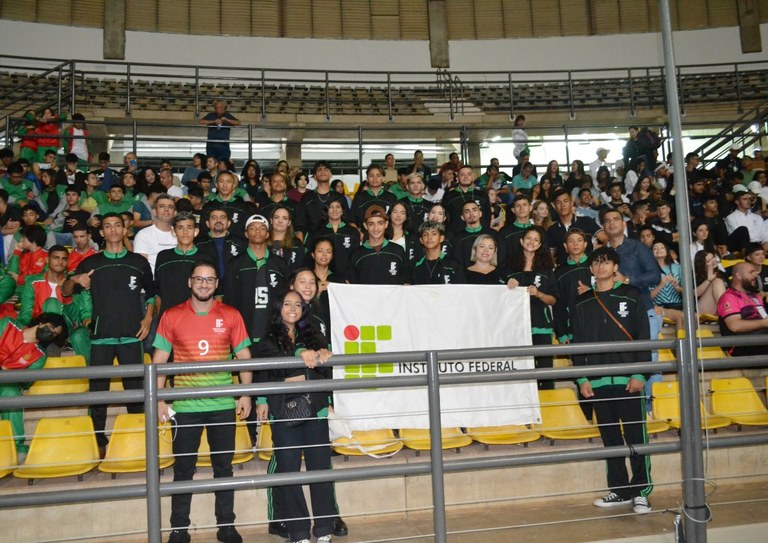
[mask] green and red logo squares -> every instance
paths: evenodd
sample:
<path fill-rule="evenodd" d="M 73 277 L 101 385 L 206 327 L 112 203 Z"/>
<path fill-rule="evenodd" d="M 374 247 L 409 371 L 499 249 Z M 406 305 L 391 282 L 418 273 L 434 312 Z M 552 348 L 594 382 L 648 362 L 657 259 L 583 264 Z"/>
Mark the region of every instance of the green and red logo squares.
<path fill-rule="evenodd" d="M 388 325 L 349 325 L 344 328 L 344 354 L 363 354 L 376 353 L 378 342 L 392 340 L 392 327 Z M 394 364 L 389 362 L 384 364 L 350 365 L 345 367 L 345 378 L 369 378 L 384 374 L 394 374 Z"/>

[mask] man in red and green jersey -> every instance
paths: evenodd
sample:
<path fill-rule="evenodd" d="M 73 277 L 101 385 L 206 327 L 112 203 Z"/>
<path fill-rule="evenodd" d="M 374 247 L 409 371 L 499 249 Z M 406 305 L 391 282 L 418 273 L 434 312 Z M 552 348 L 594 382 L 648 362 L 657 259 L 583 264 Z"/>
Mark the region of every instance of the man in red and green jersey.
<path fill-rule="evenodd" d="M 250 340 L 243 320 L 237 309 L 213 298 L 219 283 L 215 263 L 201 260 L 192 267 L 188 283 L 191 290 L 190 299 L 165 311 L 159 323 L 154 345 L 153 363 L 167 363 L 173 351 L 175 362 L 209 362 L 227 360 L 234 356 L 239 360 L 250 359 Z M 173 405 L 177 427 L 173 450 L 176 460 L 174 467 L 174 481 L 192 480 L 194 474 L 202 431 L 206 426 L 214 477 L 232 477 L 232 462 L 235 443 L 235 411 L 240 420 L 247 419 L 251 409 L 251 397 L 243 396 L 236 401 L 231 396 L 224 397 L 176 400 Z M 234 527 L 234 490 L 215 492 L 215 514 L 218 527 L 217 539 L 224 543 L 241 543 L 242 539 Z M 189 543 L 188 530 L 192 494 L 174 494 L 172 498 L 171 525 L 172 531 L 167 543 Z M 233 376 L 227 372 L 215 372 L 174 376 L 174 387 L 205 387 L 231 385 Z M 169 419 L 168 406 L 161 400 L 158 404 L 158 416 L 161 422 Z M 252 371 L 240 371 L 240 381 L 244 384 L 252 383 Z M 165 386 L 166 376 L 158 376 L 158 389 Z"/>

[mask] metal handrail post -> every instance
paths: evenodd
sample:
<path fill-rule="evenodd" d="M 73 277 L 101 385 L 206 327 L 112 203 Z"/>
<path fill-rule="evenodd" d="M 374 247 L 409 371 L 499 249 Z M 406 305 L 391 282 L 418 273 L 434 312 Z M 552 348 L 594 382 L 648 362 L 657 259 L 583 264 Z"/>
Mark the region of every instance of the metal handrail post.
<path fill-rule="evenodd" d="M 742 98 L 740 77 L 739 76 L 738 63 L 734 65 L 734 75 L 736 83 L 737 100 L 738 106 L 737 111 L 742 114 L 743 108 Z"/>
<path fill-rule="evenodd" d="M 61 112 L 62 90 L 62 79 L 63 75 L 62 70 L 62 66 L 61 63 L 58 67 L 57 95 L 57 112 L 60 116 Z"/>
<path fill-rule="evenodd" d="M 687 543 L 707 543 L 706 521 L 706 500 L 704 482 L 703 446 L 700 428 L 700 419 L 696 365 L 695 326 L 697 322 L 694 293 L 689 281 L 683 292 L 683 310 L 685 318 L 686 339 L 677 342 L 680 377 L 681 427 L 683 494 L 683 526 Z M 684 172 L 681 117 L 678 99 L 677 77 L 666 77 L 666 95 L 669 112 L 670 133 L 673 140 L 674 162 L 675 171 Z M 669 0 L 658 0 L 666 74 L 675 74 L 675 61 Z M 692 262 L 690 255 L 690 224 L 681 228 L 679 233 L 681 276 L 685 278 L 693 278 Z M 689 209 L 688 194 L 685 175 L 675 179 L 675 200 L 677 209 Z"/>
<path fill-rule="evenodd" d="M 250 122 L 248 125 L 248 160 L 252 160 L 253 158 L 253 126 Z"/>
<path fill-rule="evenodd" d="M 391 75 L 388 71 L 387 76 L 387 88 L 388 110 L 388 120 L 391 122 L 393 119 L 393 111 L 392 94 L 391 79 Z"/>
<path fill-rule="evenodd" d="M 362 125 L 358 125 L 358 178 L 362 180 L 363 164 L 363 129 Z"/>
<path fill-rule="evenodd" d="M 266 119 L 266 94 L 265 75 L 265 71 L 261 69 L 261 117 L 262 121 Z"/>
<path fill-rule="evenodd" d="M 126 106 L 125 108 L 126 116 L 130 116 L 131 112 L 131 65 L 127 63 L 126 68 Z M 134 146 L 135 149 L 135 143 Z"/>
<path fill-rule="evenodd" d="M 631 68 L 627 70 L 628 78 L 629 93 L 630 103 L 630 114 L 631 118 L 635 118 L 636 114 L 635 105 L 634 92 L 634 88 L 632 76 L 632 72 Z"/>
<path fill-rule="evenodd" d="M 144 408 L 145 412 L 146 466 L 147 504 L 147 534 L 149 543 L 162 543 L 161 501 L 160 490 L 159 441 L 157 426 L 158 417 L 157 396 L 157 364 L 146 364 L 144 373 L 145 395 Z"/>
<path fill-rule="evenodd" d="M 514 97 L 513 93 L 512 74 L 511 72 L 508 72 L 508 79 L 509 101 L 509 120 L 512 121 L 514 120 Z"/>
<path fill-rule="evenodd" d="M 69 84 L 70 100 L 70 112 L 75 113 L 76 101 L 75 87 L 76 79 L 75 62 L 73 59 L 70 63 L 70 80 Z"/>
<path fill-rule="evenodd" d="M 563 125 L 564 142 L 565 146 L 566 163 L 568 168 L 570 168 L 571 161 L 570 160 L 569 146 L 568 133 L 568 127 L 567 125 Z"/>
<path fill-rule="evenodd" d="M 200 67 L 196 66 L 194 71 L 195 75 L 195 93 L 194 97 L 195 111 L 195 116 L 196 118 L 200 116 L 200 87 L 199 68 Z"/>
<path fill-rule="evenodd" d="M 12 141 L 11 126 L 12 124 L 10 115 L 5 116 L 5 147 L 11 147 Z"/>
<path fill-rule="evenodd" d="M 448 75 L 448 86 L 449 108 L 449 118 L 452 122 L 455 117 L 454 109 L 453 90 L 454 85 L 452 78 Z"/>
<path fill-rule="evenodd" d="M 446 543 L 447 539 L 445 504 L 444 473 L 442 446 L 441 415 L 439 381 L 438 357 L 436 351 L 430 351 L 426 354 L 427 366 L 427 385 L 430 428 L 430 435 L 431 475 L 433 502 L 433 518 L 435 538 L 436 543 Z"/>
<path fill-rule="evenodd" d="M 138 154 L 138 149 L 137 151 L 138 143 L 138 124 L 136 120 L 134 120 L 132 124 L 132 150 L 134 154 Z"/>
<path fill-rule="evenodd" d="M 329 73 L 325 71 L 325 99 L 326 119 L 328 122 L 331 118 L 330 105 L 329 77 Z"/>
<path fill-rule="evenodd" d="M 568 90 L 569 94 L 570 114 L 570 119 L 572 120 L 576 119 L 575 108 L 573 93 L 573 81 L 572 72 L 568 70 Z"/>

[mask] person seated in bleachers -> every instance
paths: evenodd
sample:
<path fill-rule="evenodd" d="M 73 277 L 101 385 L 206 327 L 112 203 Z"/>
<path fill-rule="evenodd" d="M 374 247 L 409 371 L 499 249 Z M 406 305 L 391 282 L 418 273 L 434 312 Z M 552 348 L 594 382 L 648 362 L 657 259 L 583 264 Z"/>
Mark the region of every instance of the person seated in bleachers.
<path fill-rule="evenodd" d="M 39 208 L 33 204 L 28 204 L 22 207 L 22 227 L 36 225 L 40 226 L 44 231 L 46 236 L 46 240 L 43 247 L 47 249 L 56 243 L 55 235 L 41 220 Z"/>
<path fill-rule="evenodd" d="M 726 290 L 725 278 L 723 273 L 718 267 L 718 262 L 715 254 L 702 249 L 694 256 L 694 275 L 696 288 L 697 304 L 697 313 L 700 315 L 716 315 L 718 302 L 720 298 Z"/>
<path fill-rule="evenodd" d="M 65 320 L 61 315 L 50 313 L 43 313 L 26 327 L 22 327 L 7 316 L 0 321 L 0 367 L 3 371 L 10 370 L 40 369 L 44 367 L 47 356 L 46 352 L 49 345 L 54 344 L 61 346 L 68 336 L 68 330 Z M 0 410 L 0 418 L 11 422 L 17 453 L 28 453 L 28 447 L 25 443 L 23 409 Z M 0 397 L 20 397 L 24 390 L 29 387 L 30 383 L 0 383 Z"/>
<path fill-rule="evenodd" d="M 167 194 L 159 194 L 155 200 L 153 212 L 154 220 L 152 224 L 138 231 L 134 240 L 134 251 L 147 259 L 154 274 L 156 257 L 162 250 L 174 248 L 177 244 L 176 238 L 173 231 L 172 222 L 176 213 L 175 202 L 173 198 Z"/>
<path fill-rule="evenodd" d="M 92 242 L 90 228 L 84 223 L 79 223 L 72 228 L 72 236 L 73 240 L 72 249 L 68 258 L 68 272 L 72 273 L 83 260 L 95 254 L 98 247 Z"/>
<path fill-rule="evenodd" d="M 44 273 L 27 276 L 25 283 L 20 293 L 20 307 L 16 321 L 22 326 L 26 326 L 43 313 L 55 313 L 64 317 L 68 328 L 71 332 L 69 336 L 70 343 L 75 353 L 84 357 L 88 366 L 90 362 L 90 341 L 88 329 L 81 326 L 80 308 L 73 301 L 71 296 L 64 296 L 60 290 L 67 277 L 69 253 L 63 245 L 53 245 L 48 254 L 47 269 Z M 60 356 L 60 348 L 54 345 L 54 350 L 47 353 Z"/>
<path fill-rule="evenodd" d="M 207 157 L 204 153 L 195 153 L 192 158 L 192 164 L 185 169 L 181 179 L 182 184 L 186 186 L 192 181 L 196 180 L 200 174 L 204 171 L 205 164 Z"/>
<path fill-rule="evenodd" d="M 386 232 L 389 225 L 389 218 L 384 208 L 375 204 L 367 207 L 363 224 L 367 233 L 367 240 L 350 254 L 350 263 L 347 275 L 347 282 L 354 284 L 368 284 L 401 285 L 409 282 L 408 273 L 408 257 L 401 246 L 386 239 Z"/>
<path fill-rule="evenodd" d="M 20 294 L 20 290 L 23 286 L 27 276 L 42 273 L 47 262 L 48 254 L 44 247 L 47 239 L 46 233 L 42 226 L 35 224 L 26 226 L 21 229 L 21 236 L 11 257 L 7 266 L 8 274 L 12 276 L 16 282 L 16 295 Z"/>
<path fill-rule="evenodd" d="M 664 242 L 656 240 L 652 247 L 654 257 L 659 267 L 660 273 L 659 282 L 651 287 L 651 295 L 655 305 L 661 308 L 661 317 L 673 320 L 678 330 L 682 329 L 683 325 L 682 300 L 682 292 L 681 269 L 679 264 L 673 260 L 669 247 Z"/>
<path fill-rule="evenodd" d="M 466 201 L 461 208 L 461 219 L 465 225 L 464 229 L 455 234 L 453 257 L 461 267 L 465 268 L 469 266 L 475 239 L 482 235 L 489 235 L 494 238 L 499 253 L 499 257 L 502 261 L 507 254 L 499 244 L 499 233 L 484 224 L 483 217 L 484 212 L 475 201 Z"/>
<path fill-rule="evenodd" d="M 444 227 L 441 223 L 429 221 L 422 224 L 419 228 L 419 239 L 422 249 L 423 256 L 412 263 L 410 272 L 411 284 L 417 285 L 424 284 L 460 284 L 465 282 L 463 268 L 454 261 L 446 256 L 441 250 L 443 242 L 445 238 Z"/>
<path fill-rule="evenodd" d="M 300 238 L 296 235 L 293 224 L 293 216 L 289 208 L 280 204 L 273 209 L 270 219 L 271 229 L 271 233 L 269 245 L 270 252 L 282 258 L 285 262 L 288 269 L 289 273 L 293 273 L 296 269 L 303 267 L 306 252 L 305 246 Z M 283 174 L 274 174 L 281 176 Z"/>
<path fill-rule="evenodd" d="M 344 222 L 344 208 L 340 200 L 332 200 L 327 206 L 325 225 L 308 236 L 306 246 L 312 247 L 318 239 L 328 239 L 333 244 L 334 264 L 334 271 L 340 278 L 346 278 L 348 271 L 351 253 L 360 245 L 360 236 L 358 231 Z"/>
<path fill-rule="evenodd" d="M 379 165 L 371 164 L 366 171 L 367 188 L 357 194 L 352 202 L 350 214 L 350 224 L 354 227 L 361 231 L 361 240 L 363 239 L 362 232 L 367 209 L 373 205 L 381 206 L 387 214 L 398 199 L 396 195 L 384 189 L 383 184 L 384 180 L 383 171 Z"/>
<path fill-rule="evenodd" d="M 245 223 L 248 217 L 252 215 L 256 209 L 255 205 L 246 201 L 238 195 L 236 191 L 238 182 L 236 176 L 232 172 L 226 171 L 219 173 L 216 179 L 217 191 L 212 197 L 209 202 L 204 205 L 203 212 L 205 217 L 212 209 L 223 209 L 228 213 L 231 224 L 230 229 L 231 234 L 240 239 L 245 241 Z"/>
<path fill-rule="evenodd" d="M 719 299 L 717 309 L 721 334 L 725 336 L 732 336 L 748 334 L 759 334 L 764 335 L 768 329 L 768 315 L 764 301 L 759 295 L 757 280 L 758 268 L 749 262 L 742 262 L 734 265 L 731 285 Z M 740 356 L 763 355 L 768 353 L 768 344 L 752 346 L 731 347 L 728 352 L 733 356 Z"/>
<path fill-rule="evenodd" d="M 408 214 L 409 218 L 408 227 L 412 232 L 416 232 L 421 224 L 428 220 L 429 211 L 434 204 L 424 198 L 425 186 L 424 181 L 419 174 L 410 174 L 406 180 L 407 192 L 400 200 L 408 209 Z"/>
<path fill-rule="evenodd" d="M 746 248 L 744 257 L 746 262 L 753 264 L 758 270 L 757 280 L 758 290 L 761 296 L 764 300 L 768 299 L 768 266 L 765 265 L 765 251 L 762 245 L 758 243 L 750 243 L 750 245 Z"/>
<path fill-rule="evenodd" d="M 210 208 L 206 221 L 207 234 L 199 234 L 196 244 L 201 257 L 216 264 L 220 287 L 219 292 L 222 292 L 225 279 L 229 269 L 230 261 L 244 251 L 244 244 L 240 239 L 232 235 L 229 231 L 231 224 L 227 210 L 219 208 Z"/>
<path fill-rule="evenodd" d="M 462 219 L 462 211 L 466 202 L 474 201 L 480 209 L 481 213 L 481 221 L 484 227 L 490 227 L 490 206 L 486 194 L 480 189 L 476 188 L 474 181 L 474 173 L 471 167 L 467 166 L 463 166 L 459 171 L 458 178 L 458 183 L 456 187 L 450 190 L 446 190 L 445 194 L 441 202 L 446 209 L 449 220 L 447 224 L 447 231 L 452 234 L 457 235 L 466 227 L 466 223 Z"/>

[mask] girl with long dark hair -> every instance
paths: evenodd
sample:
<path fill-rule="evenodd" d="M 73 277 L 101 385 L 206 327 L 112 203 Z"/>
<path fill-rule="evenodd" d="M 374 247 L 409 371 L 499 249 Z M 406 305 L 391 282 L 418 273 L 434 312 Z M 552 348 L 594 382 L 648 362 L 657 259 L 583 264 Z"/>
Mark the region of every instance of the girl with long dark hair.
<path fill-rule="evenodd" d="M 268 473 L 292 473 L 301 471 L 302 454 L 307 470 L 331 470 L 331 455 L 327 417 L 328 394 L 323 392 L 312 393 L 278 394 L 259 399 L 257 418 L 263 421 L 269 416 L 274 448 L 268 469 Z M 267 380 L 288 382 L 323 379 L 317 368 L 332 358 L 324 339 L 313 322 L 309 307 L 296 291 L 286 291 L 273 306 L 268 333 L 254 348 L 255 357 L 282 357 L 299 355 L 305 366 L 299 368 L 267 370 Z M 334 528 L 334 520 L 337 515 L 332 481 L 309 484 L 314 518 L 314 528 L 301 485 L 278 486 L 270 490 L 287 527 L 290 541 L 294 542 L 309 541 L 313 532 L 320 542 L 330 542 Z M 293 402 L 309 404 L 310 416 L 298 420 L 289 413 L 287 407 Z"/>
<path fill-rule="evenodd" d="M 526 287 L 531 299 L 530 307 L 533 345 L 551 345 L 553 335 L 553 321 L 551 308 L 557 301 L 557 285 L 553 270 L 553 263 L 551 253 L 544 243 L 546 233 L 543 228 L 533 224 L 525 233 L 520 240 L 519 246 L 514 248 L 510 257 L 507 278 L 508 287 Z M 536 368 L 546 368 L 553 367 L 553 356 L 541 356 L 535 358 Z M 554 389 L 554 381 L 538 380 L 539 389 Z"/>

